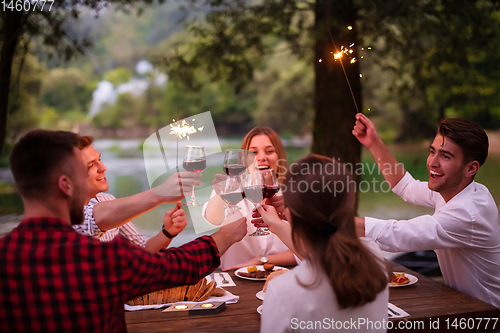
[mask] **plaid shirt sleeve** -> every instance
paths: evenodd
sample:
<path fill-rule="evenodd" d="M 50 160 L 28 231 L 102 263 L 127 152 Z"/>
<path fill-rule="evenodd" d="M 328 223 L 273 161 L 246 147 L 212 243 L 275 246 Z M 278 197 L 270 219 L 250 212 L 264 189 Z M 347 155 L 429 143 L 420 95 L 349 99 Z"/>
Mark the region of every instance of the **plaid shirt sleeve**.
<path fill-rule="evenodd" d="M 204 236 L 178 248 L 174 248 L 153 254 L 121 237 L 109 242 L 102 242 L 96 239 L 78 234 L 65 222 L 51 218 L 37 218 L 24 221 L 8 235 L 0 239 L 0 332 L 126 332 L 123 303 L 140 295 L 154 291 L 186 284 L 194 284 L 215 269 L 220 263 L 218 250 L 212 237 Z"/>

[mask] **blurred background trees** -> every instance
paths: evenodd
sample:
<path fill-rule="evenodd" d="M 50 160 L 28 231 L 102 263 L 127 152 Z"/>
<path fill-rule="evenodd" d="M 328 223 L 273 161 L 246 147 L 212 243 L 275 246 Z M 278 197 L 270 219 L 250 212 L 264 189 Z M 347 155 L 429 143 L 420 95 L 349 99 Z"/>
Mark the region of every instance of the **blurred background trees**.
<path fill-rule="evenodd" d="M 417 140 L 434 135 L 435 123 L 441 118 L 461 116 L 472 118 L 488 129 L 496 129 L 500 124 L 500 63 L 499 59 L 500 33 L 498 2 L 494 0 L 386 1 L 298 1 L 287 0 L 257 1 L 185 1 L 177 2 L 129 1 L 103 7 L 101 1 L 90 1 L 94 5 L 78 7 L 78 12 L 53 12 L 55 23 L 51 25 L 36 12 L 30 16 L 16 42 L 8 88 L 8 98 L 5 158 L 12 143 L 27 130 L 37 127 L 57 129 L 94 131 L 99 137 L 141 136 L 169 124 L 179 111 L 182 117 L 211 110 L 219 135 L 242 135 L 255 124 L 268 124 L 282 134 L 314 137 L 313 150 L 326 154 L 328 147 L 350 147 L 345 141 L 332 139 L 339 131 L 333 129 L 336 124 L 350 133 L 350 127 L 340 121 L 339 114 L 352 123 L 354 104 L 343 72 L 331 53 L 336 53 L 331 36 L 338 48 L 355 43 L 351 57 L 342 59 L 360 109 L 375 120 L 385 138 L 402 141 Z M 12 17 L 9 12 L 1 12 L 0 30 L 2 50 L 12 39 L 6 38 Z M 332 36 L 318 35 L 318 7 L 329 13 L 327 32 L 332 32 Z M 326 75 L 322 82 L 330 84 L 320 93 L 319 75 L 330 72 L 335 71 L 335 80 Z M 345 19 L 334 16 L 347 8 L 353 14 Z M 97 19 L 95 7 L 101 8 Z M 8 60 L 2 52 L 1 62 Z M 6 76 L 0 78 L 5 87 Z M 319 51 L 317 40 L 322 40 Z"/>

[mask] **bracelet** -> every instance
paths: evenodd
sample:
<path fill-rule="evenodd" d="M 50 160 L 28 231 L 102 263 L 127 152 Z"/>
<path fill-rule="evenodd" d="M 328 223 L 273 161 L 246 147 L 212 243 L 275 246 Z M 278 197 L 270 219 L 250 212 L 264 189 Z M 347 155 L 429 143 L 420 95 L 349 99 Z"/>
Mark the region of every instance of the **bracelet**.
<path fill-rule="evenodd" d="M 162 229 L 162 231 L 165 236 L 170 239 L 172 239 L 178 235 L 171 235 L 165 228 L 163 224 Z"/>

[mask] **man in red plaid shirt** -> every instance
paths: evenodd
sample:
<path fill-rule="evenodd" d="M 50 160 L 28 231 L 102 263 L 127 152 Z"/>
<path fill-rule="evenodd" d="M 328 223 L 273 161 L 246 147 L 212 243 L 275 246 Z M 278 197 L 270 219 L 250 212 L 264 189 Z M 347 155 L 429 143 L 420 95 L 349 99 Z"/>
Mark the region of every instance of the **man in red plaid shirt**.
<path fill-rule="evenodd" d="M 152 291 L 188 284 L 194 284 L 220 265 L 220 256 L 234 243 L 242 239 L 246 232 L 246 222 L 244 218 L 222 228 L 211 236 L 203 236 L 178 248 L 168 249 L 157 254 L 152 254 L 120 237 L 110 242 L 101 242 L 94 238 L 78 234 L 70 225 L 83 222 L 83 204 L 88 194 L 87 169 L 77 145 L 78 136 L 74 133 L 37 130 L 29 133 L 16 144 L 10 158 L 11 168 L 25 207 L 24 220 L 9 234 L 0 240 L 0 332 L 126 332 L 123 303 L 129 300 Z"/>

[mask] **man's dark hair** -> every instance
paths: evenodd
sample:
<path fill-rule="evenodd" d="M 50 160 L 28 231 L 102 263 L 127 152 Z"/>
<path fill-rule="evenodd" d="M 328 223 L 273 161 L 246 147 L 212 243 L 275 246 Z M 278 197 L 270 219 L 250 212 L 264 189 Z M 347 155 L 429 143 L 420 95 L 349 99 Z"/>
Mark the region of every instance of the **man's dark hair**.
<path fill-rule="evenodd" d="M 451 140 L 461 148 L 464 156 L 464 163 L 468 163 L 475 160 L 481 165 L 483 165 L 488 155 L 489 141 L 485 132 L 478 124 L 471 120 L 456 118 L 448 118 L 440 121 L 438 128 L 438 134 Z"/>
<path fill-rule="evenodd" d="M 78 143 L 78 135 L 74 133 L 62 131 L 34 130 L 25 135 L 14 147 L 10 156 L 10 166 L 18 189 L 22 196 L 26 198 L 39 198 L 50 193 L 53 173 L 58 167 L 63 167 L 66 160 L 74 156 L 73 147 L 77 147 Z"/>

